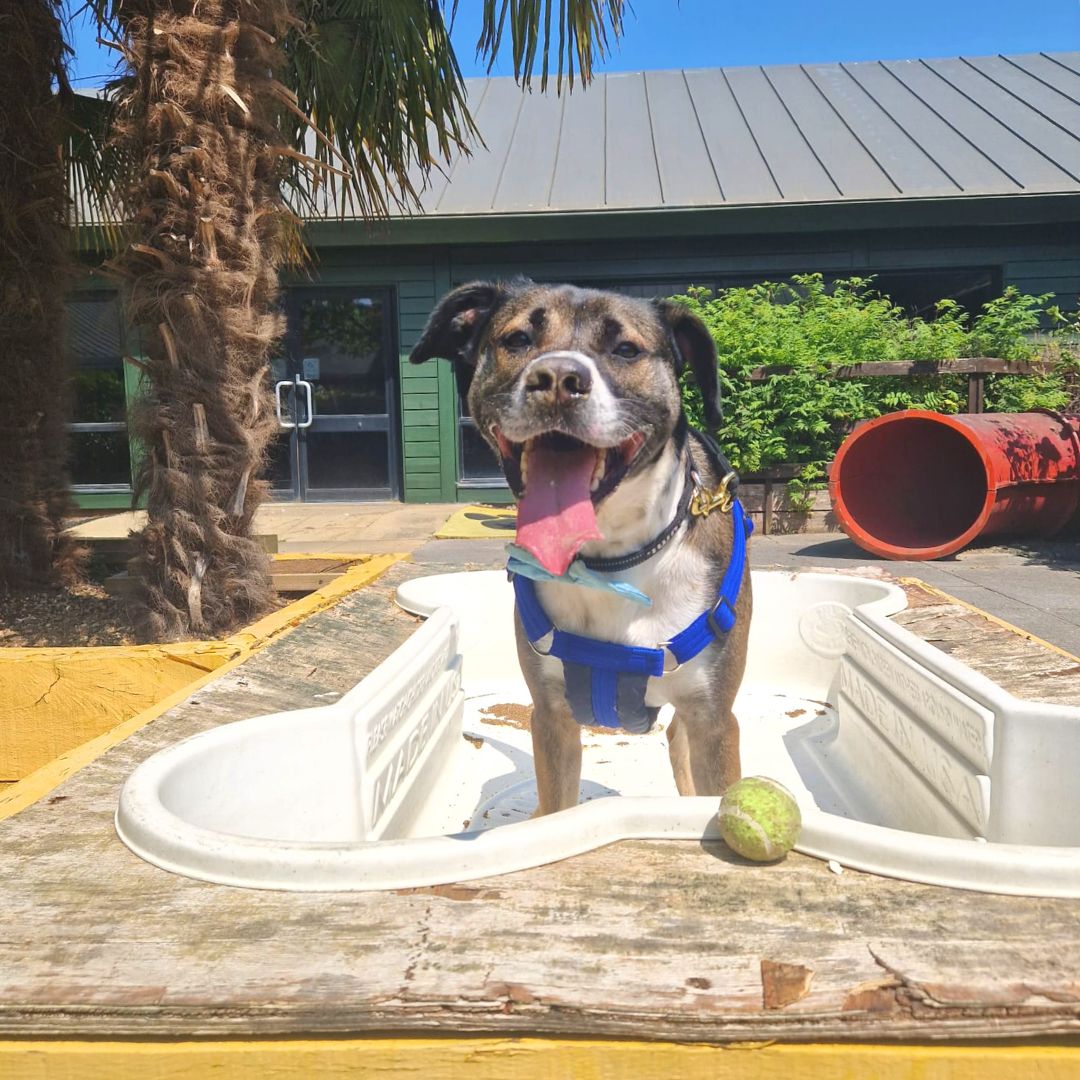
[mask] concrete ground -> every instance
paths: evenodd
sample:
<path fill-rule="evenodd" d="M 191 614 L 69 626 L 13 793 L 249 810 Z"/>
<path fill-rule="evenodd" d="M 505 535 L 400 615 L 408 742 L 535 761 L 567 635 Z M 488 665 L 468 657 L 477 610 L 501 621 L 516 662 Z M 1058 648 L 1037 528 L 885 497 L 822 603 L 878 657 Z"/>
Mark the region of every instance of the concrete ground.
<path fill-rule="evenodd" d="M 814 566 L 854 570 L 865 566 L 878 568 L 900 577 L 915 577 L 1075 655 L 1080 657 L 1080 541 L 1064 542 L 1041 541 L 1014 546 L 974 546 L 948 559 L 925 562 L 890 562 L 873 557 L 840 534 L 755 537 L 750 546 L 753 566 L 804 569 Z"/>
<path fill-rule="evenodd" d="M 1010 546 L 975 546 L 951 558 L 932 562 L 886 562 L 869 555 L 839 533 L 754 536 L 750 548 L 752 565 L 757 568 L 809 569 L 813 567 L 856 569 L 869 566 L 902 577 L 915 577 L 992 614 L 1076 656 L 1080 656 L 1080 541 L 1060 542 L 1041 541 Z M 411 552 L 417 560 L 436 565 L 469 562 L 494 566 L 500 561 L 506 539 L 434 540 L 431 536 L 459 506 L 454 504 L 378 503 L 269 503 L 259 510 L 255 531 L 277 534 L 281 552 L 385 553 L 395 551 Z M 140 515 L 125 512 L 80 524 L 75 531 L 84 536 L 121 536 L 141 524 Z"/>

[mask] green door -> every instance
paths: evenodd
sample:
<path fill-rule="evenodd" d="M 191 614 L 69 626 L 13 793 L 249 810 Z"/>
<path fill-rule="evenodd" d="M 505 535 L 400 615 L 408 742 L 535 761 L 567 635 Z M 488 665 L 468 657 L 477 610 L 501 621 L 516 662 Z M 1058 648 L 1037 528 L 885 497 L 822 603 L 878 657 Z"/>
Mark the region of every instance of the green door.
<path fill-rule="evenodd" d="M 400 441 L 389 291 L 364 288 L 301 287 L 288 290 L 286 301 L 287 327 L 284 352 L 273 364 L 276 403 L 281 433 L 273 449 L 270 472 L 276 496 L 311 501 L 391 499 L 400 496 Z"/>

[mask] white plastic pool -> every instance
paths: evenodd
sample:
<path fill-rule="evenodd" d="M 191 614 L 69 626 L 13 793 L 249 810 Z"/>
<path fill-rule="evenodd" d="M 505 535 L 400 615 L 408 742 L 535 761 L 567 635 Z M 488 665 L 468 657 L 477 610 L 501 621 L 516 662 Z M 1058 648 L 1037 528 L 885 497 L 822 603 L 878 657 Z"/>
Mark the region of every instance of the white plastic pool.
<path fill-rule="evenodd" d="M 625 838 L 715 838 L 715 799 L 676 796 L 663 733 L 668 714 L 648 736 L 585 729 L 581 806 L 534 820 L 535 795 L 527 721 L 529 697 L 518 667 L 512 633 L 512 590 L 501 572 L 480 572 L 413 579 L 399 588 L 398 603 L 427 619 L 406 643 L 337 702 L 323 707 L 249 719 L 210 730 L 152 756 L 127 779 L 115 818 L 119 836 L 134 852 L 162 868 L 205 880 L 248 887 L 311 890 L 383 889 L 461 881 L 543 864 Z M 1080 896 L 1080 709 L 1021 701 L 889 620 L 907 602 L 901 589 L 879 581 L 838 575 L 754 572 L 754 613 L 746 678 L 735 708 L 742 728 L 743 773 L 773 776 L 794 791 L 804 813 L 800 851 L 851 867 L 916 881 L 1022 895 Z"/>

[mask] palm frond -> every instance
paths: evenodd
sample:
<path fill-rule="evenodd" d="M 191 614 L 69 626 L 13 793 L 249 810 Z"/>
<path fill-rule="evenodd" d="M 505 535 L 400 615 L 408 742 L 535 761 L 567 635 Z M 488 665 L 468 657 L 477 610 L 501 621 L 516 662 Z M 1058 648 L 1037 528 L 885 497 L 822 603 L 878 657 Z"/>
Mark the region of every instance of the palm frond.
<path fill-rule="evenodd" d="M 591 79 L 594 61 L 607 55 L 612 41 L 622 36 L 625 12 L 630 9 L 629 0 L 484 0 L 483 25 L 476 52 L 488 58 L 490 71 L 509 31 L 514 77 L 526 87 L 530 86 L 539 53 L 541 66 L 540 90 L 547 88 L 552 58 L 552 22 L 554 7 L 558 6 L 558 42 L 554 58 L 557 66 L 556 87 L 561 92 L 564 73 L 572 90 L 576 71 L 580 82 L 586 83 Z M 454 0 L 453 13 L 457 10 L 458 0 Z"/>
<path fill-rule="evenodd" d="M 60 83 L 59 94 L 62 111 L 62 150 L 70 198 L 70 220 L 77 250 L 117 250 L 123 241 L 125 216 L 123 208 L 124 195 L 134 178 L 134 168 L 113 137 L 115 86 L 124 79 L 123 73 L 108 89 L 90 92 L 73 91 L 64 81 Z M 85 0 L 80 7 L 68 9 L 70 21 L 88 12 L 107 44 L 116 42 L 123 35 L 119 15 L 126 0 Z M 113 45 L 123 53 L 122 45 Z"/>
<path fill-rule="evenodd" d="M 415 206 L 431 169 L 448 160 L 456 149 L 464 151 L 477 132 L 467 109 L 463 77 L 451 45 L 440 0 L 296 0 L 298 23 L 285 39 L 286 68 L 281 74 L 285 139 L 321 164 L 325 193 L 312 186 L 310 174 L 295 170 L 286 183 L 296 209 L 313 209 L 328 202 L 343 208 L 347 201 L 365 217 L 385 215 L 391 205 Z M 347 174 L 339 180 L 331 170 L 340 169 Z"/>
<path fill-rule="evenodd" d="M 72 93 L 62 96 L 63 143 L 62 150 L 70 193 L 70 219 L 78 250 L 116 250 L 122 241 L 123 197 L 133 177 L 133 165 L 111 135 L 114 112 L 109 95 L 103 91 L 94 94 Z"/>
<path fill-rule="evenodd" d="M 293 25 L 280 44 L 286 61 L 275 90 L 281 105 L 283 139 L 303 156 L 290 158 L 285 180 L 286 198 L 295 211 L 305 214 L 352 210 L 365 217 L 384 216 L 391 207 L 415 208 L 431 172 L 483 141 L 468 110 L 464 80 L 446 27 L 446 9 L 456 12 L 457 0 L 292 0 Z M 621 34 L 629 0 L 483 0 L 483 26 L 476 50 L 491 63 L 508 40 L 516 79 L 528 88 L 538 65 L 543 90 L 554 67 L 558 87 L 589 82 L 595 63 Z M 117 191 L 125 166 L 91 124 L 82 124 L 71 148 L 77 182 L 107 213 L 96 220 L 121 220 Z M 104 37 L 122 41 L 126 17 L 140 10 L 139 0 L 84 0 Z M 107 116 L 107 102 L 95 116 Z"/>

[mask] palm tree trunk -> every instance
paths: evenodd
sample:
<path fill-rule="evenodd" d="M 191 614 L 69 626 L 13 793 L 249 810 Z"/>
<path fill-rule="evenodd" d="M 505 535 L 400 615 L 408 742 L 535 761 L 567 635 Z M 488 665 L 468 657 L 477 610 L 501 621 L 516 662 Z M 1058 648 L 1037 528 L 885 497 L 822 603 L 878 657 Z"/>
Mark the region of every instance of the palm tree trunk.
<path fill-rule="evenodd" d="M 157 641 L 229 632 L 274 605 L 268 559 L 252 536 L 252 519 L 267 487 L 259 477 L 268 443 L 276 429 L 267 381 L 269 353 L 283 328 L 276 301 L 285 216 L 279 192 L 282 157 L 273 76 L 281 58 L 276 41 L 288 16 L 287 0 L 140 0 L 121 9 L 135 81 L 121 107 L 117 133 L 138 164 L 139 185 L 130 198 L 136 238 L 111 266 L 128 280 L 128 319 L 140 328 L 147 386 L 129 420 L 145 452 L 135 491 L 146 494 L 148 518 L 134 567 L 141 581 L 143 636 Z"/>
<path fill-rule="evenodd" d="M 77 575 L 79 553 L 74 542 L 62 532 L 63 518 L 71 511 L 66 468 L 69 385 L 64 337 L 64 294 L 70 268 L 65 177 L 60 155 L 60 114 L 52 80 L 63 71 L 64 45 L 55 0 L 0 0 L 0 443 L 0 589 L 65 581 Z"/>

